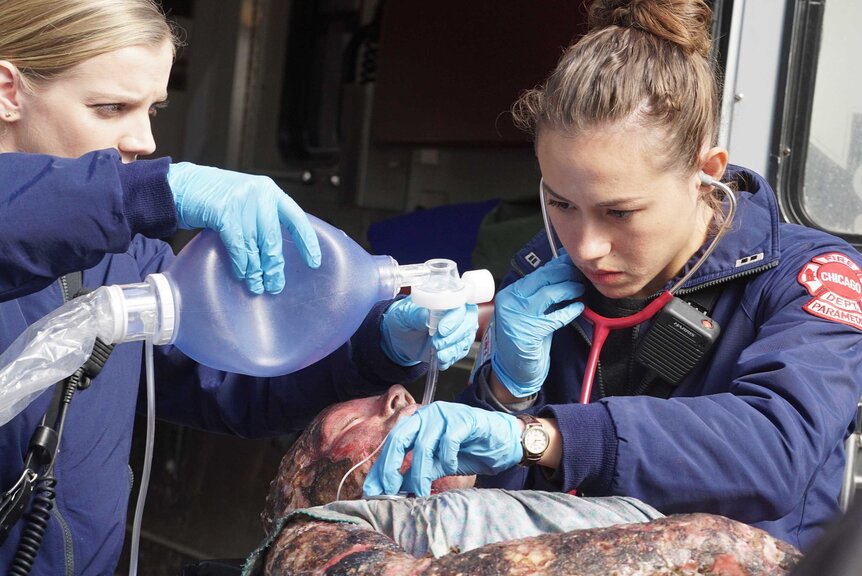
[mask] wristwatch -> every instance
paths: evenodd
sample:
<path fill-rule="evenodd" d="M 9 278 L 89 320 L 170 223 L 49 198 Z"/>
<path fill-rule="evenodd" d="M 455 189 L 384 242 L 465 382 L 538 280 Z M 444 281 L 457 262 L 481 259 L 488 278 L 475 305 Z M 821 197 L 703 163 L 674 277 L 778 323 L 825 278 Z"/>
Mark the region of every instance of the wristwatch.
<path fill-rule="evenodd" d="M 540 421 L 532 415 L 522 414 L 516 417 L 526 424 L 521 437 L 521 443 L 523 451 L 523 456 L 520 465 L 525 466 L 536 465 L 549 446 L 549 435 Z"/>

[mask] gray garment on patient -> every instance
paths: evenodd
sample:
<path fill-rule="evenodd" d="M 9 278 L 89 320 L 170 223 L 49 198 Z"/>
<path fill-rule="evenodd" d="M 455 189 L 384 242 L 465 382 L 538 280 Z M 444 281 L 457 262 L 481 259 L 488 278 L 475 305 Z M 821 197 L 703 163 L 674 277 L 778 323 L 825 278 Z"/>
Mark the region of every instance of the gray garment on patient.
<path fill-rule="evenodd" d="M 398 498 L 340 501 L 317 507 L 294 510 L 276 521 L 268 538 L 246 559 L 243 576 L 260 574 L 267 549 L 291 518 L 298 516 L 333 522 L 346 522 L 360 525 L 389 536 L 407 552 L 417 557 L 429 554 L 438 557 L 457 550 L 463 552 L 488 544 L 550 533 L 611 526 L 616 524 L 644 522 L 663 517 L 661 513 L 637 499 L 625 497 L 578 497 L 563 493 L 521 490 L 487 489 L 450 490 L 424 498 Z"/>
<path fill-rule="evenodd" d="M 417 557 L 429 554 L 438 557 L 457 550 L 462 552 L 495 542 L 518 539 L 541 534 L 602 527 L 624 523 L 643 522 L 663 517 L 661 513 L 637 499 L 624 497 L 582 498 L 563 493 L 493 489 L 448 490 L 426 498 L 373 499 L 336 502 L 307 510 L 315 516 L 325 518 L 327 514 L 336 513 L 366 524 L 371 528 L 392 538 L 406 551 Z"/>

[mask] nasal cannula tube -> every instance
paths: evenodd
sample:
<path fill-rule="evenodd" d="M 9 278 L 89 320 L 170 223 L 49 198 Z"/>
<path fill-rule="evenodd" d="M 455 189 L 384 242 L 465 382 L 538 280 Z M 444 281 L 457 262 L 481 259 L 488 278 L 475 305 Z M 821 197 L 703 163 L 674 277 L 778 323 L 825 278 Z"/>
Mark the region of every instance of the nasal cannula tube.
<path fill-rule="evenodd" d="M 360 466 L 366 462 L 378 452 L 382 447 L 386 440 L 385 436 L 378 446 L 369 454 L 364 458 L 357 463 L 346 472 L 340 481 L 336 493 L 336 501 L 340 501 L 340 496 L 343 485 L 346 480 L 352 472 L 353 472 Z"/>

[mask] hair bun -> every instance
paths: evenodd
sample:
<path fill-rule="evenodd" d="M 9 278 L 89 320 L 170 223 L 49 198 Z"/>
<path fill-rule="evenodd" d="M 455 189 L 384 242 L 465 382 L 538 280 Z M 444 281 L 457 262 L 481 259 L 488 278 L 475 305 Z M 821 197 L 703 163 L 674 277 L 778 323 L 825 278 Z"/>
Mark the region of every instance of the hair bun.
<path fill-rule="evenodd" d="M 702 0 L 596 0 L 590 4 L 588 15 L 589 28 L 591 32 L 603 28 L 615 26 L 640 30 L 677 45 L 687 53 L 698 53 L 705 57 L 709 56 L 711 44 L 710 31 L 712 12 L 709 6 Z"/>

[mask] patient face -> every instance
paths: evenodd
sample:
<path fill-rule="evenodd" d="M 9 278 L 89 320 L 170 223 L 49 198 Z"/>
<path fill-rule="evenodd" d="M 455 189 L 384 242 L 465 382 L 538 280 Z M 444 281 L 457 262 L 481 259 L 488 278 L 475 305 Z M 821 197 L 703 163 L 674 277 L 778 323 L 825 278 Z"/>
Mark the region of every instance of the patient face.
<path fill-rule="evenodd" d="M 399 385 L 393 385 L 386 393 L 376 397 L 357 399 L 334 405 L 320 415 L 320 424 L 315 445 L 319 453 L 328 455 L 333 460 L 348 458 L 357 462 L 372 452 L 385 438 L 389 431 L 400 418 L 414 413 L 419 406 L 406 389 Z"/>
<path fill-rule="evenodd" d="M 268 531 L 272 521 L 293 509 L 321 505 L 335 500 L 339 483 L 349 470 L 378 447 L 398 420 L 414 413 L 420 406 L 401 385 L 393 385 L 386 393 L 376 397 L 357 399 L 333 405 L 320 413 L 283 457 L 278 474 L 271 484 L 266 507 L 261 517 Z M 356 499 L 362 496 L 362 484 L 376 458 L 376 454 L 350 473 L 341 488 L 340 499 Z M 475 477 L 443 477 L 432 485 L 436 491 L 472 486 Z M 408 467 L 411 455 L 407 456 L 402 471 Z"/>

